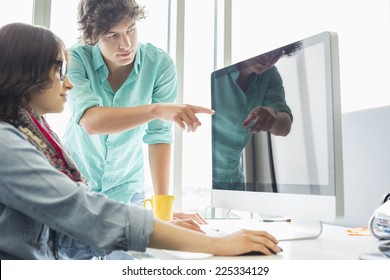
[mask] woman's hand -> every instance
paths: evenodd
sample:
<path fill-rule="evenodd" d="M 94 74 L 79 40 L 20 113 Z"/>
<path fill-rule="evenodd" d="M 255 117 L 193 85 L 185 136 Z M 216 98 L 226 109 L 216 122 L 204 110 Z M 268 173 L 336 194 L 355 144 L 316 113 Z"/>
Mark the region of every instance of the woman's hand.
<path fill-rule="evenodd" d="M 270 234 L 264 231 L 242 230 L 224 237 L 211 237 L 201 233 L 200 227 L 192 220 L 179 220 L 175 220 L 168 223 L 155 218 L 152 235 L 150 236 L 149 247 L 153 248 L 184 251 L 208 253 L 218 256 L 229 256 L 240 255 L 254 251 L 260 252 L 265 255 L 270 255 L 281 251 L 277 245 L 278 240 Z M 191 230 L 187 230 L 189 225 L 195 226 Z M 174 226 L 177 222 L 179 226 Z"/>
<path fill-rule="evenodd" d="M 213 249 L 214 255 L 225 256 L 239 255 L 255 251 L 263 253 L 265 255 L 269 255 L 280 252 L 280 249 L 277 245 L 278 242 L 276 238 L 270 234 L 264 231 L 241 230 L 237 232 L 222 238 L 214 238 L 215 240 L 213 243 L 215 247 Z"/>
<path fill-rule="evenodd" d="M 194 132 L 196 131 L 197 127 L 201 125 L 201 123 L 195 114 L 202 113 L 213 115 L 215 111 L 204 107 L 186 104 L 164 104 L 158 103 L 160 104 L 154 104 L 154 108 L 153 112 L 157 118 L 162 120 L 173 121 L 178 124 L 184 131 L 187 127 L 187 132 L 191 131 Z"/>

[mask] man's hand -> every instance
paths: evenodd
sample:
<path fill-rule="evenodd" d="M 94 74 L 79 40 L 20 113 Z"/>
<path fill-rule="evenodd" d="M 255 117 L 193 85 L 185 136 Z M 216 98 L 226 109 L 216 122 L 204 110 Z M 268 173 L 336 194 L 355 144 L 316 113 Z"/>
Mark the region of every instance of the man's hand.
<path fill-rule="evenodd" d="M 187 129 L 187 132 L 195 132 L 199 125 L 201 127 L 201 123 L 196 115 L 201 113 L 206 114 L 212 115 L 216 112 L 211 109 L 199 106 L 192 105 L 186 104 L 154 104 L 156 108 L 152 111 L 155 113 L 156 117 L 160 119 L 165 120 L 173 121 L 180 126 L 182 130 Z"/>
<path fill-rule="evenodd" d="M 207 224 L 206 220 L 203 219 L 200 214 L 196 213 L 174 213 L 173 216 L 174 218 L 179 219 L 191 219 L 195 221 L 199 224 Z"/>
<path fill-rule="evenodd" d="M 243 127 L 248 127 L 249 125 L 249 132 L 254 133 L 271 130 L 271 129 L 275 122 L 277 118 L 277 113 L 273 108 L 260 106 L 253 109 L 248 116 L 244 121 L 242 124 Z"/>
<path fill-rule="evenodd" d="M 175 225 L 199 232 L 204 233 L 201 229 L 198 223 L 191 219 L 173 219 L 173 220 L 169 222 Z"/>
<path fill-rule="evenodd" d="M 173 220 L 170 222 L 172 223 L 179 226 L 189 229 L 197 231 L 204 233 L 201 229 L 199 225 L 202 224 L 207 224 L 207 222 L 197 213 L 174 213 L 173 216 Z"/>

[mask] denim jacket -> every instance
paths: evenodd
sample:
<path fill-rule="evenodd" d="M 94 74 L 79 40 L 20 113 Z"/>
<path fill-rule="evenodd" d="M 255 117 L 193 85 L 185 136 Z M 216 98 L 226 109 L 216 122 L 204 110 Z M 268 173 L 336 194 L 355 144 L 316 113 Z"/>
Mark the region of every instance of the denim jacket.
<path fill-rule="evenodd" d="M 28 142 L 25 136 L 9 123 L 0 122 L 0 259 L 46 259 L 67 258 L 58 251 L 57 241 L 59 236 L 66 236 L 89 246 L 103 250 L 131 250 L 144 251 L 148 245 L 153 226 L 153 215 L 150 211 L 134 205 L 130 206 L 110 199 L 103 195 L 89 191 L 87 186 L 81 183 L 76 183 L 50 165 L 44 155 Z"/>

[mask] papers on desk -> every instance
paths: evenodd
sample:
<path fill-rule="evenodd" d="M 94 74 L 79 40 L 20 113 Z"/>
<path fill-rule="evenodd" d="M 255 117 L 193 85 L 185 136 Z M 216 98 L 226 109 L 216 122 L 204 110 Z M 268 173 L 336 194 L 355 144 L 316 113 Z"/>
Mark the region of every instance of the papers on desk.
<path fill-rule="evenodd" d="M 353 228 L 349 229 L 346 231 L 349 236 L 371 236 L 371 234 L 369 232 L 368 227 L 363 227 L 365 228 Z"/>

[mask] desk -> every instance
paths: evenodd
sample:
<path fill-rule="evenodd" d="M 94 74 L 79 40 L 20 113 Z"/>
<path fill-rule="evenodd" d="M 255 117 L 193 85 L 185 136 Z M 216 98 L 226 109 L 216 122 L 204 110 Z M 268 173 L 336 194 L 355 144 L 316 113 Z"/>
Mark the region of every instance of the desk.
<path fill-rule="evenodd" d="M 228 257 L 212 256 L 204 258 L 207 259 L 219 260 L 230 259 L 238 259 L 242 260 L 246 259 L 251 260 L 255 259 L 272 260 L 358 260 L 360 255 L 366 253 L 379 253 L 378 245 L 382 242 L 370 236 L 347 236 L 346 230 L 349 228 L 324 224 L 322 233 L 317 239 L 285 241 L 280 241 L 279 245 L 283 248 L 283 252 L 276 255 L 268 256 L 250 256 Z M 152 249 L 148 249 L 149 253 L 160 259 L 169 260 L 182 259 L 162 250 Z M 185 258 L 188 259 L 196 259 L 202 257 L 196 254 L 188 253 Z"/>

